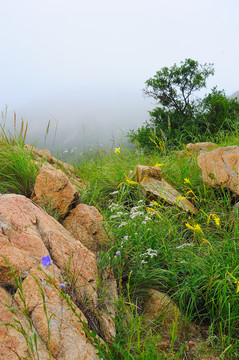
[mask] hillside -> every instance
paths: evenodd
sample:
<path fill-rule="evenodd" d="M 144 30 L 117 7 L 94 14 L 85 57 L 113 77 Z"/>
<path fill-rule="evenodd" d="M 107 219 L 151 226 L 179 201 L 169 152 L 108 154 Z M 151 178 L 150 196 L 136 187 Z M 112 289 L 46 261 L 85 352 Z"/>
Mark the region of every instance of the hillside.
<path fill-rule="evenodd" d="M 47 150 L 39 151 L 30 146 L 24 146 L 24 139 L 2 137 L 0 156 L 1 168 L 0 185 L 1 189 L 0 208 L 2 234 L 1 239 L 1 249 L 2 257 L 0 270 L 1 286 L 1 312 L 0 359 L 18 359 L 22 357 L 46 359 L 77 359 L 84 354 L 85 359 L 123 360 L 180 359 L 210 360 L 239 358 L 238 341 L 239 314 L 238 213 L 239 192 L 235 174 L 239 156 L 239 137 L 235 134 L 221 139 L 219 144 L 190 144 L 183 150 L 168 151 L 166 156 L 159 147 L 148 153 L 140 149 L 120 148 L 83 155 L 79 162 L 70 165 L 57 160 Z M 6 348 L 6 337 L 12 344 L 10 348 Z"/>

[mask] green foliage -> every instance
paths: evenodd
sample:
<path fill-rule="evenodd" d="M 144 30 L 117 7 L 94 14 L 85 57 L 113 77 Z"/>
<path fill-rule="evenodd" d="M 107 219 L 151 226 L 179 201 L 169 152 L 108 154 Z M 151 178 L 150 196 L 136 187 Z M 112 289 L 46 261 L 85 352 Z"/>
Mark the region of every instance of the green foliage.
<path fill-rule="evenodd" d="M 201 123 L 200 130 L 205 131 L 209 133 L 214 134 L 221 130 L 228 131 L 234 131 L 239 124 L 239 102 L 235 99 L 231 99 L 227 98 L 224 91 L 221 91 L 214 87 L 211 92 L 202 99 L 200 104 L 201 110 Z"/>
<path fill-rule="evenodd" d="M 154 77 L 146 81 L 146 86 L 144 90 L 145 95 L 151 97 L 156 100 L 157 104 L 156 108 L 149 112 L 150 118 L 142 127 L 136 130 L 132 130 L 128 133 L 128 137 L 131 142 L 137 141 L 143 148 L 152 148 L 149 138 L 149 134 L 153 131 L 158 137 L 162 137 L 169 147 L 176 147 L 180 143 L 194 141 L 196 137 L 198 141 L 204 141 L 221 131 L 235 130 L 239 123 L 239 103 L 234 99 L 228 99 L 225 95 L 224 91 L 220 91 L 215 88 L 207 95 L 202 99 L 195 99 L 195 93 L 205 87 L 207 78 L 214 73 L 213 64 L 208 64 L 200 65 L 198 62 L 191 59 L 185 59 L 178 67 L 175 63 L 171 68 L 165 67 L 158 71 Z"/>

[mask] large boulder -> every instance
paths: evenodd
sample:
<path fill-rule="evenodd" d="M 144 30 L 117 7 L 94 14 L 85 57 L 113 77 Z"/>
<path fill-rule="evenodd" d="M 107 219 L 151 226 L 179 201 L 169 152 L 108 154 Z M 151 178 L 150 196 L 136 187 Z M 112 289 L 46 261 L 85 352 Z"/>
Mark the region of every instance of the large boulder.
<path fill-rule="evenodd" d="M 135 170 L 136 176 L 136 181 L 139 182 L 143 191 L 149 199 L 160 199 L 167 203 L 176 205 L 180 208 L 187 212 L 190 212 L 196 214 L 197 210 L 191 202 L 184 197 L 175 189 L 168 183 L 162 178 L 161 169 L 158 167 L 153 167 L 138 165 Z"/>
<path fill-rule="evenodd" d="M 63 171 L 56 169 L 52 166 L 48 164 L 44 164 L 39 171 L 34 187 L 34 190 L 31 199 L 36 203 L 42 207 L 44 207 L 51 211 L 51 213 L 54 213 L 56 218 L 64 218 L 72 207 L 74 203 L 75 206 L 79 200 L 79 194 L 75 187 L 71 183 L 68 178 Z"/>
<path fill-rule="evenodd" d="M 239 146 L 227 146 L 229 147 L 219 148 L 207 153 L 201 153 L 198 157 L 197 161 L 199 166 L 201 170 L 203 181 L 207 184 L 214 187 L 217 186 L 227 187 L 233 192 L 239 195 Z"/>
<path fill-rule="evenodd" d="M 103 217 L 95 207 L 84 204 L 79 204 L 74 209 L 70 211 L 69 215 L 65 218 L 62 224 L 71 234 L 75 239 L 79 240 L 83 244 L 89 249 L 94 252 L 98 252 L 102 247 L 106 238 L 106 234 L 102 226 Z"/>
<path fill-rule="evenodd" d="M 14 280 L 13 275 L 8 272 L 10 266 L 14 267 L 17 275 L 21 273 L 24 278 L 33 266 L 41 265 L 42 257 L 49 255 L 53 263 L 60 269 L 61 273 L 71 281 L 74 288 L 80 299 L 88 298 L 95 304 L 98 296 L 96 292 L 98 272 L 97 269 L 97 263 L 95 255 L 84 246 L 81 242 L 74 239 L 64 227 L 50 216 L 46 212 L 24 196 L 10 194 L 12 195 L 0 195 L 0 216 L 1 220 L 0 225 L 1 232 L 0 241 L 1 254 L 8 260 L 8 265 L 1 255 L 0 260 L 0 282 L 9 285 L 14 285 Z"/>

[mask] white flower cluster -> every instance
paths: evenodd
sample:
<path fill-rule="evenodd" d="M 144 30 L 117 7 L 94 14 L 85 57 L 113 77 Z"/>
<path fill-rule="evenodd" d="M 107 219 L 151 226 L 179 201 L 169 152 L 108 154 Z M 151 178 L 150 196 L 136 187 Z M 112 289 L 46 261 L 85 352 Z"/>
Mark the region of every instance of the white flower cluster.
<path fill-rule="evenodd" d="M 154 250 L 150 248 L 148 249 L 147 249 L 145 253 L 141 254 L 140 253 L 140 257 L 144 257 L 149 258 L 147 257 L 153 258 L 153 257 L 158 255 L 158 254 L 157 250 Z M 141 262 L 143 264 L 147 263 L 147 261 L 143 259 Z"/>
<path fill-rule="evenodd" d="M 142 217 L 142 224 L 145 225 L 147 224 L 147 221 L 152 221 L 151 217 L 147 214 L 145 214 L 144 207 L 144 203 L 143 199 L 138 201 L 138 206 L 132 207 L 129 213 L 128 212 L 124 212 L 122 211 L 123 207 L 122 205 L 112 202 L 109 206 L 109 210 L 115 213 L 110 216 L 110 219 L 114 219 L 121 218 L 122 220 L 118 227 L 126 226 L 128 222 L 131 218 L 132 220 L 138 217 Z"/>
<path fill-rule="evenodd" d="M 123 240 L 121 242 L 120 247 L 123 248 L 124 247 L 124 243 L 128 241 L 130 237 L 127 235 L 126 234 L 123 238 Z"/>
<path fill-rule="evenodd" d="M 111 211 L 112 212 L 116 210 L 118 210 L 122 208 L 123 208 L 123 206 L 119 204 L 113 203 L 112 202 L 110 206 L 109 204 L 109 208 Z"/>

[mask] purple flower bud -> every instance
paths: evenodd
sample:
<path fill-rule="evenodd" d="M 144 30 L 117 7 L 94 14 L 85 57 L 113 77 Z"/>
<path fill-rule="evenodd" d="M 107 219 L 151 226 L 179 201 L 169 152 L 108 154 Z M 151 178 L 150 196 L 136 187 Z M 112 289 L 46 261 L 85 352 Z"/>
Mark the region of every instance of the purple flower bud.
<path fill-rule="evenodd" d="M 116 254 L 116 256 L 120 256 L 121 255 L 120 251 L 117 251 Z"/>
<path fill-rule="evenodd" d="M 63 283 L 61 283 L 60 286 L 61 289 L 64 289 L 65 288 L 65 284 Z"/>
<path fill-rule="evenodd" d="M 47 267 L 47 266 L 51 265 L 51 260 L 49 255 L 45 256 L 47 257 L 42 257 L 42 262 L 43 268 Z"/>

